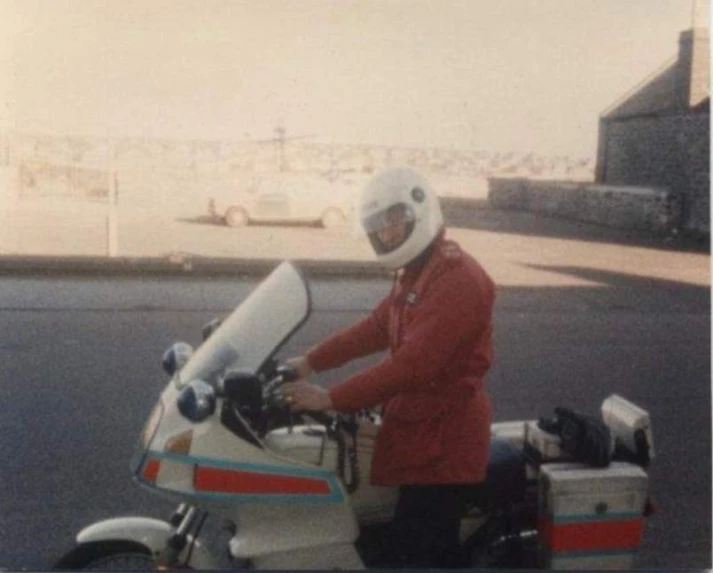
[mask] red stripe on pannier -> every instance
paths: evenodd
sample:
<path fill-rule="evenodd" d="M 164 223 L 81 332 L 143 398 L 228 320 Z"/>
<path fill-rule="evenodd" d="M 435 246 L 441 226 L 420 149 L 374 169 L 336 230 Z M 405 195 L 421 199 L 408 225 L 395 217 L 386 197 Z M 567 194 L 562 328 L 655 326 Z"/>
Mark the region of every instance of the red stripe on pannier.
<path fill-rule="evenodd" d="M 544 545 L 554 552 L 593 551 L 594 550 L 615 550 L 634 549 L 640 546 L 643 530 L 643 519 L 638 518 L 610 521 L 605 520 L 562 523 L 554 523 L 546 518 L 541 518 L 538 529 L 540 538 Z"/>
<path fill-rule="evenodd" d="M 201 467 L 195 469 L 194 486 L 196 491 L 222 493 L 261 494 L 330 494 L 330 489 L 329 483 L 323 479 L 261 473 L 225 469 Z"/>

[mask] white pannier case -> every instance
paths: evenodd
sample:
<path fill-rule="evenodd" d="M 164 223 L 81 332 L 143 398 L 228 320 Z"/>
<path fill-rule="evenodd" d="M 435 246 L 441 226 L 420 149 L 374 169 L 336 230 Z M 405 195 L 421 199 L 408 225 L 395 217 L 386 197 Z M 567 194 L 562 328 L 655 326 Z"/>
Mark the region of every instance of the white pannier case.
<path fill-rule="evenodd" d="M 550 569 L 568 570 L 577 569 L 631 569 L 636 552 L 641 544 L 648 487 L 648 475 L 638 466 L 624 462 L 614 462 L 607 468 L 594 468 L 579 464 L 545 464 L 541 466 L 539 480 L 539 517 L 538 532 L 542 565 Z"/>

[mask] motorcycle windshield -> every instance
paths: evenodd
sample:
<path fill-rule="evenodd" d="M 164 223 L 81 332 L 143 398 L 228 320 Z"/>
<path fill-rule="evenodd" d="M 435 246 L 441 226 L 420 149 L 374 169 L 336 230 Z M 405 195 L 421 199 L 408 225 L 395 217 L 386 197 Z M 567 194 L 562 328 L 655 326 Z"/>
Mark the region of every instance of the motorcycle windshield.
<path fill-rule="evenodd" d="M 192 380 L 201 379 L 213 385 L 228 370 L 238 370 L 251 374 L 257 374 L 263 365 L 308 318 L 311 305 L 309 289 L 299 271 L 289 262 L 283 262 L 261 283 L 247 297 L 222 323 L 220 327 L 198 348 L 188 362 L 175 377 L 175 384 L 180 388 Z"/>

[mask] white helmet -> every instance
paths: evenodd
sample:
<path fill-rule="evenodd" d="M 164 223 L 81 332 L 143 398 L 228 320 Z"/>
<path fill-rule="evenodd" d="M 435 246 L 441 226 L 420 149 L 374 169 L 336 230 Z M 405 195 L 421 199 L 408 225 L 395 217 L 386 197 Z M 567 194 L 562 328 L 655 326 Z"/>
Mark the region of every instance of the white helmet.
<path fill-rule="evenodd" d="M 406 168 L 389 168 L 373 178 L 362 191 L 359 210 L 361 224 L 370 241 L 379 261 L 390 269 L 397 269 L 405 266 L 423 252 L 439 234 L 444 225 L 443 218 L 438 198 L 426 181 L 413 170 Z M 379 235 L 380 231 L 395 224 L 393 218 L 395 214 L 406 223 L 406 230 L 395 243 L 385 244 Z"/>

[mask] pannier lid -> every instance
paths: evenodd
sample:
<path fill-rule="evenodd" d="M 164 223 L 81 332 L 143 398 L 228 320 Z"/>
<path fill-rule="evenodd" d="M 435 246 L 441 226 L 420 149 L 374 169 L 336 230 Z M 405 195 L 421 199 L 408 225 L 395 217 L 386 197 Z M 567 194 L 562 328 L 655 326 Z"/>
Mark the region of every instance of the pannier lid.
<path fill-rule="evenodd" d="M 641 491 L 646 489 L 648 485 L 648 477 L 645 471 L 636 465 L 623 462 L 613 462 L 606 468 L 596 468 L 578 463 L 543 464 L 540 468 L 540 480 L 546 480 L 549 489 L 553 495 L 577 495 L 599 493 L 614 493 L 624 491 Z"/>

